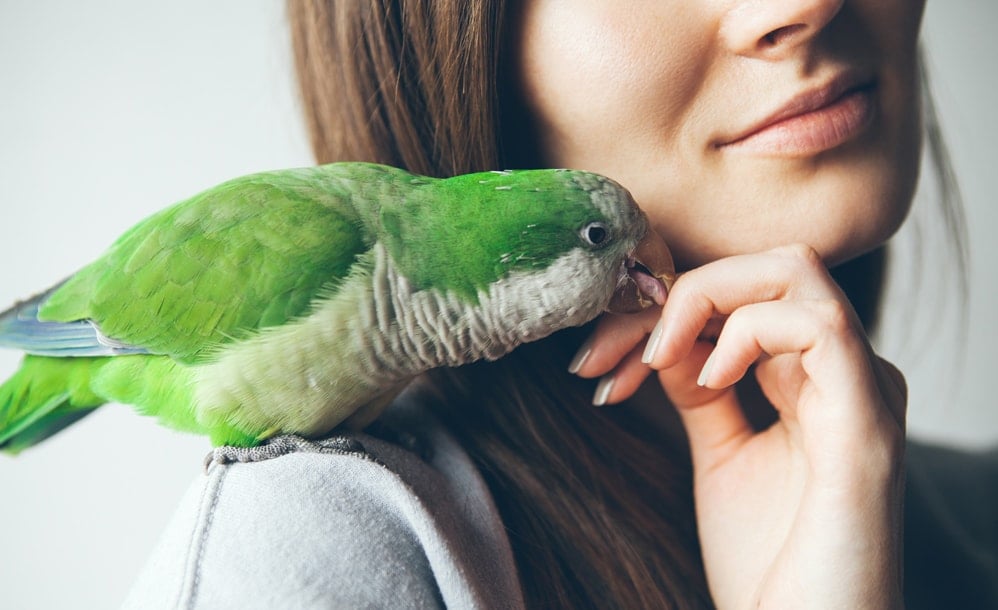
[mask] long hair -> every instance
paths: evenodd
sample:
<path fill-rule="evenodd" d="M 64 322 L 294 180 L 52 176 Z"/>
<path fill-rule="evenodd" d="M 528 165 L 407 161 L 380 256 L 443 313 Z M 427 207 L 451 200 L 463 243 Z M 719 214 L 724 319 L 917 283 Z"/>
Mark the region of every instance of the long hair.
<path fill-rule="evenodd" d="M 493 495 L 508 532 L 528 606 L 543 608 L 704 608 L 712 606 L 699 553 L 692 499 L 692 471 L 684 437 L 667 437 L 628 409 L 590 407 L 594 383 L 566 373 L 570 357 L 589 328 L 565 330 L 537 343 L 523 346 L 499 361 L 433 371 L 422 382 L 429 403 L 479 467 Z M 505 0 L 387 0 L 363 2 L 328 0 L 287 0 L 301 95 L 317 162 L 364 160 L 396 165 L 421 174 L 439 176 L 531 165 L 518 134 L 526 131 L 504 60 L 515 16 Z M 885 255 L 882 248 L 838 268 L 835 273 L 865 321 L 873 323 L 884 282 Z"/>
<path fill-rule="evenodd" d="M 479 71 L 498 64 L 502 31 L 498 26 L 503 3 L 439 0 L 347 2 L 316 2 L 288 0 L 297 71 L 315 156 L 321 161 L 366 160 L 398 166 L 423 175 L 449 175 L 495 166 L 497 144 L 494 120 L 497 102 L 494 86 Z"/>

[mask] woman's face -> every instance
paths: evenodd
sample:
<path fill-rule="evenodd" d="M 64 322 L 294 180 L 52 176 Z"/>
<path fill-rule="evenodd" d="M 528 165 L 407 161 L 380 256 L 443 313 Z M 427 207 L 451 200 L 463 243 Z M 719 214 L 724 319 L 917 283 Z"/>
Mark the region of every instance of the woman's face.
<path fill-rule="evenodd" d="M 528 0 L 524 3 L 517 56 L 525 104 L 536 124 L 541 158 L 546 165 L 585 169 L 609 175 L 628 188 L 673 249 L 679 268 L 688 268 L 724 256 L 800 241 L 811 245 L 833 264 L 878 246 L 898 228 L 908 210 L 917 177 L 920 143 L 916 42 L 924 0 L 636 0 Z"/>

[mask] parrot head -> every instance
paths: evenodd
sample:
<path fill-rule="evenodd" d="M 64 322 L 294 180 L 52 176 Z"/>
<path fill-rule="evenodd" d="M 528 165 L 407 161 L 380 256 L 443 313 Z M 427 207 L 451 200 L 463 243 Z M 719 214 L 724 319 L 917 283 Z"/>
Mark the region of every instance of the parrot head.
<path fill-rule="evenodd" d="M 521 170 L 468 174 L 431 182 L 412 193 L 426 205 L 407 205 L 399 209 L 407 218 L 382 218 L 396 238 L 386 244 L 401 272 L 418 288 L 445 288 L 481 308 L 483 318 L 503 320 L 493 326 L 513 334 L 517 343 L 531 341 L 562 328 L 584 324 L 605 311 L 626 313 L 663 303 L 675 275 L 672 257 L 660 236 L 650 228 L 647 218 L 626 189 L 605 176 L 577 170 Z"/>

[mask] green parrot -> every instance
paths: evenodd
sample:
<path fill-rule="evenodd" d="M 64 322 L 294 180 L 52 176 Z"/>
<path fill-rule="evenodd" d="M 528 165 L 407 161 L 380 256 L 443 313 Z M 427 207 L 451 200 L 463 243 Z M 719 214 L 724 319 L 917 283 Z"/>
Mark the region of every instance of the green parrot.
<path fill-rule="evenodd" d="M 150 216 L 123 234 L 102 256 L 59 285 L 0 314 L 0 345 L 25 351 L 22 366 L 0 387 L 0 448 L 13 454 L 42 440 L 107 402 L 125 403 L 173 428 L 208 435 L 214 445 L 253 446 L 277 434 L 325 435 L 339 425 L 358 430 L 369 424 L 414 377 L 432 368 L 500 358 L 519 345 L 594 319 L 604 310 L 633 311 L 664 299 L 675 272 L 668 250 L 624 188 L 598 174 L 565 170 L 526 170 L 476 173 L 441 179 L 418 176 L 393 167 L 367 163 L 335 163 L 315 167 L 258 173 L 230 180 Z"/>

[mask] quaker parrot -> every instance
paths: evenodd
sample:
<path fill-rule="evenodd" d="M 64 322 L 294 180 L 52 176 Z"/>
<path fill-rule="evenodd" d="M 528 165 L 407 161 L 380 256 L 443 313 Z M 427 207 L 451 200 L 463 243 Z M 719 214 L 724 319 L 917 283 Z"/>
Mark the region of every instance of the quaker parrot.
<path fill-rule="evenodd" d="M 230 180 L 150 216 L 123 234 L 102 256 L 55 287 L 0 314 L 0 344 L 26 352 L 22 365 L 0 388 L 0 447 L 13 454 L 42 440 L 107 402 L 125 403 L 173 428 L 208 435 L 212 443 L 251 446 L 279 433 L 318 437 L 341 425 L 358 430 L 372 421 L 410 380 L 428 369 L 502 357 L 520 344 L 590 321 L 605 310 L 633 311 L 664 299 L 675 272 L 670 254 L 626 190 L 612 180 L 593 173 L 564 170 L 526 170 L 476 173 L 441 179 L 418 176 L 393 167 L 367 163 L 335 163 L 315 167 L 258 173 Z"/>

